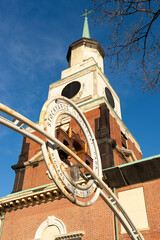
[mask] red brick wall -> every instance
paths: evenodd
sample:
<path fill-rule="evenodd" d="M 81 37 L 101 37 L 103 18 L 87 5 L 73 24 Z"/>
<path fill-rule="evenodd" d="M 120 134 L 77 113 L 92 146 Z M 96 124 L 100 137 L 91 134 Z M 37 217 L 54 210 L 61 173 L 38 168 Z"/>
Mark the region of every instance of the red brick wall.
<path fill-rule="evenodd" d="M 132 140 L 128 139 L 128 149 L 132 150 L 137 158 L 137 160 L 143 159 L 142 158 L 142 153 L 140 152 L 139 151 L 135 146 L 136 145 L 132 142 L 130 141 Z"/>
<path fill-rule="evenodd" d="M 83 240 L 114 240 L 113 218 L 113 214 L 103 201 L 99 198 L 96 203 L 88 207 L 84 208 L 76 206 L 70 202 L 66 199 L 56 200 L 52 202 L 45 203 L 14 211 L 6 213 L 2 236 L 1 240 L 30 240 L 34 239 L 36 231 L 42 222 L 46 220 L 50 216 L 54 216 L 60 219 L 66 225 L 67 233 L 75 231 L 85 231 L 85 234 Z"/>
<path fill-rule="evenodd" d="M 46 184 L 52 182 L 48 177 L 46 174 L 47 168 L 44 161 L 39 163 L 39 166 L 28 165 L 26 168 L 25 173 L 23 185 L 23 190 L 38 186 Z M 98 107 L 97 109 L 90 111 L 85 114 L 86 117 L 89 122 L 92 129 L 94 132 L 94 119 L 99 117 L 100 116 L 100 112 Z M 30 143 L 29 151 L 29 155 L 28 159 L 30 159 L 37 153 L 41 150 L 40 146 L 36 143 L 29 139 L 27 139 L 27 143 Z M 83 134 L 82 132 L 83 131 L 79 132 L 79 127 L 77 124 L 74 128 L 75 131 L 80 134 L 81 138 Z M 37 136 L 42 136 L 38 133 L 33 133 Z M 72 120 L 70 126 L 73 127 L 73 122 Z M 45 138 L 42 139 L 45 140 Z"/>
<path fill-rule="evenodd" d="M 30 144 L 29 151 L 28 161 L 30 159 L 41 150 L 41 149 L 40 145 L 36 143 L 30 139 L 26 139 L 28 140 L 25 142 Z M 36 136 L 40 137 L 41 139 L 45 141 L 46 139 L 46 138 L 42 136 L 42 135 L 37 132 L 32 133 Z"/>
<path fill-rule="evenodd" d="M 30 165 L 26 166 L 24 178 L 23 182 L 23 186 L 22 190 L 23 190 L 46 184 L 51 182 L 51 181 L 46 174 L 47 168 L 44 161 L 42 161 L 35 165 Z M 28 160 L 30 160 L 34 155 L 38 153 L 41 149 L 40 145 L 31 140 L 27 138 L 27 141 L 25 142 L 29 143 L 29 151 Z M 45 142 L 46 139 L 40 134 L 36 132 L 34 132 L 34 136 L 35 135 L 42 138 Z"/>
<path fill-rule="evenodd" d="M 83 208 L 76 206 L 64 198 L 59 200 L 55 200 L 52 202 L 44 203 L 26 208 L 6 213 L 5 220 L 1 240 L 30 240 L 34 239 L 36 231 L 42 222 L 46 220 L 48 216 L 54 216 L 60 219 L 66 225 L 67 233 L 75 231 L 85 231 L 84 240 L 114 240 L 114 219 L 113 214 L 105 203 L 99 198 L 96 203 L 89 207 Z M 160 240 L 160 223 L 159 219 L 160 209 L 160 180 L 156 180 L 142 184 L 138 184 L 128 187 L 121 188 L 116 192 L 142 187 L 144 188 L 144 193 L 148 219 L 149 225 L 149 230 L 141 231 L 142 235 L 143 235 L 145 240 Z M 119 223 L 119 240 L 128 240 L 130 239 L 127 234 L 120 234 L 120 225 Z"/>
<path fill-rule="evenodd" d="M 96 109 L 89 111 L 84 114 L 87 119 L 87 120 L 89 123 L 91 127 L 93 132 L 95 132 L 95 119 L 100 117 L 100 110 L 101 109 L 97 108 Z M 75 128 L 73 129 L 77 132 L 75 133 L 79 133 L 80 137 L 82 137 L 83 140 L 83 135 L 82 130 L 79 130 L 79 125 L 78 127 L 77 123 L 75 127 L 74 122 L 75 121 L 71 120 L 70 125 L 71 128 Z"/>
<path fill-rule="evenodd" d="M 115 118 L 112 117 L 112 115 L 110 115 L 110 128 L 111 138 L 115 139 L 117 144 L 120 148 L 122 147 L 121 134 L 121 132 L 120 127 Z M 142 158 L 142 155 L 140 151 L 136 148 L 134 143 L 128 138 L 127 141 L 128 149 L 133 151 L 137 159 L 138 160 Z M 120 154 L 118 154 L 115 150 L 114 153 L 114 157 L 115 165 L 120 165 L 124 163 L 125 163 L 124 158 L 123 160 Z"/>
<path fill-rule="evenodd" d="M 44 161 L 40 162 L 39 161 L 39 165 L 34 167 L 33 165 L 29 166 L 26 167 L 24 181 L 23 186 L 23 190 L 31 188 L 42 185 L 53 182 L 53 181 L 49 179 L 47 174 L 46 173 L 47 169 L 46 165 Z"/>
<path fill-rule="evenodd" d="M 28 166 L 26 167 L 23 185 L 23 190 L 26 189 L 38 186 L 45 184 L 52 182 L 51 181 L 46 174 L 47 169 L 45 163 L 40 161 L 39 166 L 32 166 L 34 165 Z M 120 127 L 117 122 L 115 118 L 113 118 L 110 114 L 110 126 L 111 138 L 115 139 L 119 147 L 122 147 L 121 138 L 121 132 Z M 94 133 L 95 127 L 95 119 L 100 117 L 100 110 L 101 109 L 97 108 L 96 109 L 86 112 L 85 115 Z M 25 141 L 30 144 L 29 147 L 29 152 L 28 159 L 30 159 L 37 153 L 41 150 L 40 146 L 36 143 L 29 139 Z M 137 149 L 130 139 L 128 139 L 128 148 L 134 151 L 134 152 L 138 159 L 141 159 L 141 154 Z M 114 150 L 114 157 L 115 165 L 120 165 L 124 163 L 124 161 L 120 155 Z M 83 140 L 83 134 L 78 125 L 76 125 L 75 127 L 74 125 L 74 130 L 78 133 L 79 133 Z M 70 126 L 73 127 L 74 123 L 75 122 L 71 121 Z M 38 133 L 33 133 L 37 136 L 42 136 Z M 45 140 L 44 136 L 42 140 Z"/>
<path fill-rule="evenodd" d="M 115 118 L 114 119 L 110 113 L 110 130 L 111 138 L 115 139 L 118 146 L 121 147 L 122 147 L 121 138 L 121 132 L 120 127 L 117 122 Z"/>
<path fill-rule="evenodd" d="M 120 127 L 115 119 L 115 118 L 112 117 L 112 115 L 110 115 L 110 134 L 112 139 L 116 140 L 117 145 L 120 147 L 122 147 L 121 138 L 121 132 Z M 113 155 L 114 153 L 114 159 L 115 165 L 120 165 L 124 163 L 124 161 L 120 155 L 121 154 L 116 153 L 118 152 L 114 150 Z"/>
<path fill-rule="evenodd" d="M 159 240 L 160 238 L 160 222 L 159 218 L 160 212 L 160 179 L 158 180 L 152 181 L 141 184 L 131 185 L 133 186 L 128 187 L 124 187 L 117 190 L 117 195 L 118 193 L 119 192 L 124 191 L 136 188 L 143 187 L 146 207 L 147 216 L 148 220 L 149 230 L 140 230 L 145 240 Z M 126 235 L 128 234 L 121 234 L 120 231 L 120 225 L 119 223 L 119 228 L 120 240 L 127 240 L 131 239 Z"/>
<path fill-rule="evenodd" d="M 74 205 L 65 199 L 61 199 L 46 203 L 6 213 L 3 231 L 1 240 L 29 240 L 33 239 L 36 232 L 41 223 L 47 219 L 47 217 L 53 215 L 63 221 L 66 226 L 68 232 L 77 231 L 81 230 L 85 232 L 84 240 L 110 240 L 114 239 L 114 221 L 113 214 L 101 199 L 91 206 L 86 208 L 81 208 Z M 148 231 L 141 231 L 144 235 L 145 240 L 160 240 L 160 223 L 159 219 L 160 211 L 160 180 L 158 180 L 143 184 L 138 184 L 133 186 L 120 189 L 118 191 L 126 190 L 142 186 L 144 187 L 144 191 L 148 218 L 150 230 Z M 27 189 L 33 187 L 45 184 L 51 182 L 46 174 L 47 169 L 44 162 L 40 162 L 37 167 L 29 166 L 26 167 L 23 189 Z M 120 148 L 121 146 L 121 133 L 119 125 L 114 118 L 110 115 L 111 138 L 115 139 Z M 90 111 L 85 114 L 93 130 L 94 130 L 94 119 L 100 117 L 100 112 L 98 108 L 97 109 Z M 39 145 L 28 139 L 27 142 L 31 143 L 30 144 L 29 159 L 35 155 L 40 149 Z M 139 160 L 141 157 L 141 153 L 136 148 L 134 144 L 128 138 L 128 145 L 129 149 L 133 150 Z M 114 156 L 116 165 L 122 164 L 123 162 L 120 156 L 114 151 Z M 126 240 L 130 238 L 125 234 L 120 234 L 120 240 Z"/>
<path fill-rule="evenodd" d="M 89 110 L 86 114 L 85 112 L 85 117 L 86 117 L 91 127 L 93 132 L 95 132 L 95 119 L 99 118 L 100 116 L 100 109 L 98 108 L 95 109 L 90 111 Z"/>

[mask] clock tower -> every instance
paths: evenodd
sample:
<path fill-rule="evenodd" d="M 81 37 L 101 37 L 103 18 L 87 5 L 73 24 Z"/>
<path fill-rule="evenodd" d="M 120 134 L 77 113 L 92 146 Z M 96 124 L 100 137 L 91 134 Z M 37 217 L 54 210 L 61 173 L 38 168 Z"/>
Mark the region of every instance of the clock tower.
<path fill-rule="evenodd" d="M 114 161 L 119 161 L 117 156 L 122 156 L 121 163 L 126 162 L 134 161 L 141 158 L 141 152 L 138 144 L 122 121 L 121 112 L 120 100 L 104 73 L 104 61 L 105 53 L 98 41 L 90 38 L 87 15 L 85 17 L 82 38 L 72 43 L 69 47 L 67 55 L 68 68 L 62 71 L 60 80 L 50 85 L 49 90 L 48 98 L 55 96 L 64 96 L 72 100 L 81 110 L 87 116 L 94 114 L 90 123 L 97 139 L 101 156 L 103 169 L 113 166 L 118 163 Z"/>
<path fill-rule="evenodd" d="M 121 116 L 121 112 L 120 101 L 118 96 L 112 87 L 104 73 L 103 61 L 105 56 L 104 52 L 98 41 L 90 38 L 87 16 L 85 16 L 82 38 L 72 43 L 69 47 L 67 54 L 68 68 L 61 72 L 61 79 L 49 85 L 48 100 L 53 97 L 58 97 L 63 96 L 68 98 L 76 104 L 85 115 L 95 135 L 98 144 L 105 178 L 105 169 L 117 165 L 134 161 L 141 158 L 141 151 L 139 145 L 123 122 Z M 15 182 L 13 192 L 15 192 L 44 184 L 50 183 L 51 181 L 46 174 L 47 169 L 44 162 L 40 147 L 28 139 L 24 138 L 21 155 L 20 155 L 18 163 L 11 167 L 15 170 L 16 174 Z M 82 134 L 75 124 L 68 117 L 64 116 L 57 123 L 58 132 L 57 133 L 61 140 L 62 141 L 80 151 L 85 149 L 85 143 L 82 143 L 80 139 L 84 140 Z M 66 138 L 65 132 L 75 138 L 76 144 L 68 137 Z M 90 162 L 88 155 L 86 161 Z M 42 174 L 42 179 L 37 177 Z M 77 147 L 74 146 L 81 146 L 81 150 Z M 70 133 L 72 128 L 73 134 Z M 31 131 L 29 127 L 27 131 Z"/>
<path fill-rule="evenodd" d="M 104 65 L 103 61 L 105 54 L 103 50 L 98 41 L 90 38 L 91 37 L 87 36 L 81 38 L 81 39 L 72 43 L 69 47 L 67 55 L 68 68 L 61 73 L 61 80 L 50 85 L 49 94 L 48 98 L 55 96 L 64 96 L 71 99 L 75 103 L 82 109 L 86 111 L 99 105 L 100 102 L 106 102 L 108 107 L 113 110 L 118 116 L 121 120 L 121 115 L 120 102 L 119 98 L 111 86 L 108 80 L 104 74 Z"/>

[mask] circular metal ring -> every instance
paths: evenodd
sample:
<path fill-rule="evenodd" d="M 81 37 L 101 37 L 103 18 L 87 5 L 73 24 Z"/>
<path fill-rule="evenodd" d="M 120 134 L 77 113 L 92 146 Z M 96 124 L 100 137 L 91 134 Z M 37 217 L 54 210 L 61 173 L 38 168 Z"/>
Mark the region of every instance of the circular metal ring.
<path fill-rule="evenodd" d="M 53 138 L 57 136 L 55 135 L 57 122 L 60 117 L 66 115 L 74 119 L 82 130 L 88 144 L 91 156 L 93 160 L 93 171 L 100 177 L 102 176 L 101 163 L 98 147 L 93 133 L 89 124 L 84 116 L 76 106 L 68 99 L 64 97 L 59 97 L 57 98 L 52 98 L 47 101 L 44 105 L 41 112 L 39 124 L 46 129 L 48 133 L 52 134 Z M 89 180 L 85 186 L 82 186 L 72 180 L 68 175 L 63 165 L 56 147 L 52 142 L 49 142 L 48 147 L 50 163 L 52 164 L 47 165 L 51 175 L 52 175 L 53 171 L 51 171 L 51 165 L 54 170 L 54 176 L 51 177 L 56 181 L 61 181 L 64 185 L 66 189 L 60 189 L 65 195 L 67 198 L 66 190 L 67 189 L 69 194 L 74 197 L 68 198 L 73 202 L 78 205 L 82 206 L 86 206 L 90 205 L 95 202 L 99 195 L 100 190 L 97 186 L 96 181 L 92 179 Z M 86 202 L 77 200 L 75 196 L 88 200 Z M 87 199 L 91 196 L 91 199 Z M 56 178 L 55 176 L 56 173 Z"/>

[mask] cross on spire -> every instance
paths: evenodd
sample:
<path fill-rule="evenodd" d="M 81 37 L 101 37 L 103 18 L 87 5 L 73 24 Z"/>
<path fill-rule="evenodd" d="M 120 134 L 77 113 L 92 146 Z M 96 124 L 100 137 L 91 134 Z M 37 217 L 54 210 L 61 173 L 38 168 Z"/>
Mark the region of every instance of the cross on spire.
<path fill-rule="evenodd" d="M 89 11 L 88 13 L 86 8 L 84 14 L 80 15 L 86 17 L 84 19 L 84 23 L 82 37 L 82 38 L 86 37 L 84 38 L 90 38 L 90 34 L 89 30 L 88 19 L 87 15 L 91 13 L 92 12 L 94 11 Z"/>
<path fill-rule="evenodd" d="M 85 12 L 80 16 L 84 16 L 87 17 L 87 15 L 93 12 L 93 10 L 88 12 L 87 13 L 87 9 L 85 9 Z"/>

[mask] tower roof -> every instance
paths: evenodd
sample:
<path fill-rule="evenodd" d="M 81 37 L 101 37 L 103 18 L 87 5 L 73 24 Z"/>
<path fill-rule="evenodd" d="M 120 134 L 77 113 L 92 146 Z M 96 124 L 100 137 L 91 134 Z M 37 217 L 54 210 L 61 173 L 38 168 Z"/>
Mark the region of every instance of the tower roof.
<path fill-rule="evenodd" d="M 94 49 L 97 49 L 102 57 L 103 59 L 105 55 L 105 53 L 103 49 L 100 45 L 99 42 L 93 39 L 83 38 L 80 39 L 72 43 L 69 47 L 67 55 L 67 61 L 69 62 L 71 55 L 71 51 L 74 49 L 79 47 L 83 45 L 87 47 L 87 46 Z"/>
<path fill-rule="evenodd" d="M 85 60 L 91 58 L 92 56 L 99 65 L 102 65 L 104 64 L 102 62 L 105 55 L 105 54 L 102 48 L 98 42 L 98 41 L 95 40 L 90 38 L 90 35 L 88 23 L 88 19 L 87 15 L 94 11 L 91 11 L 87 12 L 87 10 L 85 10 L 84 14 L 80 16 L 84 16 L 84 22 L 83 29 L 82 38 L 77 41 L 73 42 L 69 47 L 67 55 L 67 60 L 69 64 L 69 67 L 74 66 L 72 65 L 76 64 L 81 61 L 82 62 Z M 102 69 L 104 68 L 101 66 L 101 70 Z M 103 58 L 100 60 L 101 56 Z M 100 55 L 100 59 L 99 57 Z"/>

